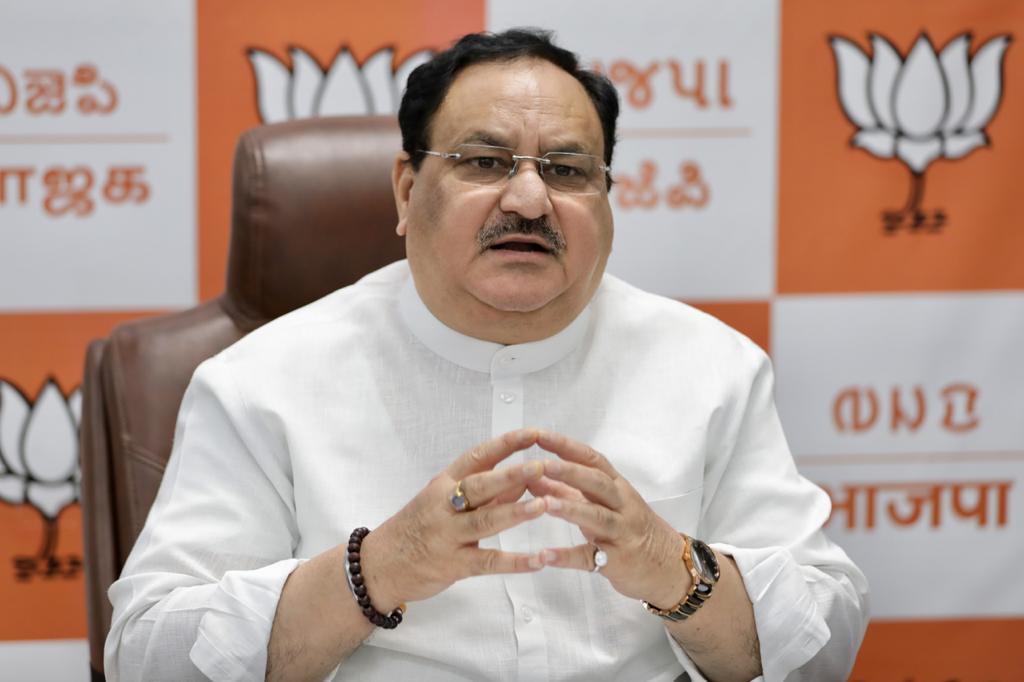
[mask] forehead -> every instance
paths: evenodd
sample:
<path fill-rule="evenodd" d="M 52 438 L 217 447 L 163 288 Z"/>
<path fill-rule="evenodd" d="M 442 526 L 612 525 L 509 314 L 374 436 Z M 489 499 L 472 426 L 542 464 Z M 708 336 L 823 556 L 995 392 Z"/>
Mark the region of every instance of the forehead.
<path fill-rule="evenodd" d="M 597 111 L 582 85 L 570 74 L 550 62 L 536 59 L 520 59 L 512 61 L 475 64 L 460 72 L 450 87 L 431 124 L 431 145 L 448 147 L 465 142 L 482 142 L 511 147 L 522 153 L 557 151 L 580 151 L 603 156 L 603 134 Z"/>

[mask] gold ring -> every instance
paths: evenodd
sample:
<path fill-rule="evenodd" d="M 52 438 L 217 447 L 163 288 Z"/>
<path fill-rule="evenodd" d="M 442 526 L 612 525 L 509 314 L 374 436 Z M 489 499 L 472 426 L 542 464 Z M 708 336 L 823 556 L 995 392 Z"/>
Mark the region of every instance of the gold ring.
<path fill-rule="evenodd" d="M 450 503 L 456 512 L 465 512 L 472 511 L 474 508 L 466 496 L 461 487 L 462 482 L 461 480 L 456 483 L 455 490 L 450 499 Z"/>

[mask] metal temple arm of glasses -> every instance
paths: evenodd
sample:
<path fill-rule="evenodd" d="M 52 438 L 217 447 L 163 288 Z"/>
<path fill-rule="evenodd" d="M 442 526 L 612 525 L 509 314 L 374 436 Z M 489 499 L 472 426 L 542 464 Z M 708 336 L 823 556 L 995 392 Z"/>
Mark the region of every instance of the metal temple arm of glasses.
<path fill-rule="evenodd" d="M 458 152 L 441 152 L 426 150 L 419 150 L 419 152 L 424 154 L 429 155 L 435 156 L 443 159 L 456 160 L 460 159 L 462 156 L 462 154 Z"/>

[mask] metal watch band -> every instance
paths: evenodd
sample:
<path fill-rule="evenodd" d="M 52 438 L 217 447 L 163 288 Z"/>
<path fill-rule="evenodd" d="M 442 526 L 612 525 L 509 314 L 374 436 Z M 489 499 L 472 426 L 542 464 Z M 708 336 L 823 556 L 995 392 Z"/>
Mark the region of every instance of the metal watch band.
<path fill-rule="evenodd" d="M 698 572 L 695 566 L 692 555 L 694 541 L 688 535 L 680 533 L 684 540 L 684 547 L 681 559 L 687 571 L 691 577 L 691 584 L 687 593 L 679 603 L 670 609 L 661 609 L 645 601 L 641 603 L 648 612 L 673 622 L 678 622 L 686 619 L 697 611 L 712 594 L 713 587 L 719 576 L 717 566 L 712 567 L 714 574 L 714 581 L 706 581 Z"/>

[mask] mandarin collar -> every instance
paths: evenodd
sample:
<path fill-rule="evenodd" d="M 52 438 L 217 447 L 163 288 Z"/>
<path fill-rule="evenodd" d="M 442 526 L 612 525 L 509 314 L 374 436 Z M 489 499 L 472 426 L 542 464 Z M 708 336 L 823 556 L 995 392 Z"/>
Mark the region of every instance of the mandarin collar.
<path fill-rule="evenodd" d="M 592 316 L 590 304 L 563 330 L 548 338 L 522 344 L 504 345 L 467 336 L 447 326 L 433 315 L 422 300 L 410 275 L 399 296 L 399 306 L 401 317 L 415 337 L 431 351 L 445 359 L 464 368 L 496 376 L 522 375 L 544 369 L 563 359 L 580 345 L 589 328 Z"/>

